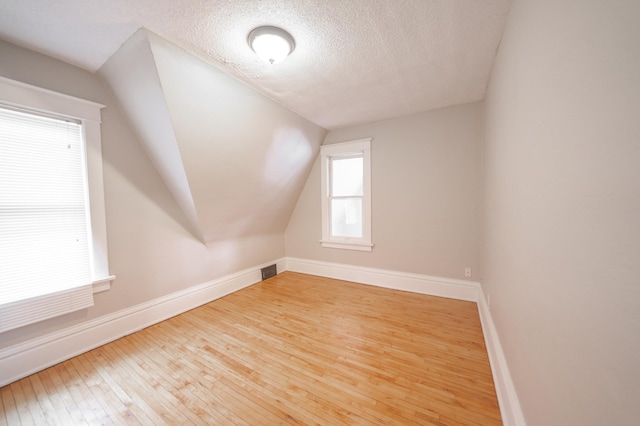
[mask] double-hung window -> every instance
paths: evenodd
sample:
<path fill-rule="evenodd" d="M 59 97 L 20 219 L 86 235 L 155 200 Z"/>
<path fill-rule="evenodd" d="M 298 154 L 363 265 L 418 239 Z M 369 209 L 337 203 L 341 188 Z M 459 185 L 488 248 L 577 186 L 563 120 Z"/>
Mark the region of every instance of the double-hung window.
<path fill-rule="evenodd" d="M 321 146 L 322 211 L 322 238 L 321 242 L 323 247 L 370 251 L 373 245 L 371 241 L 371 169 L 370 164 L 371 138 L 329 145 Z"/>
<path fill-rule="evenodd" d="M 0 332 L 92 306 L 94 291 L 105 288 L 113 277 L 109 275 L 106 257 L 106 242 L 100 136 L 100 105 L 6 79 L 0 79 Z"/>

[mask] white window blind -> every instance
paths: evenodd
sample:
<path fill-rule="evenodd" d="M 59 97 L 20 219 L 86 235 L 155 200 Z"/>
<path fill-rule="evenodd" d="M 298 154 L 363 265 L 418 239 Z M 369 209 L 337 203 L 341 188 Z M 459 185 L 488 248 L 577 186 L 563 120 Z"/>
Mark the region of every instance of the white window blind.
<path fill-rule="evenodd" d="M 0 106 L 0 332 L 93 305 L 90 232 L 83 126 L 80 122 Z"/>

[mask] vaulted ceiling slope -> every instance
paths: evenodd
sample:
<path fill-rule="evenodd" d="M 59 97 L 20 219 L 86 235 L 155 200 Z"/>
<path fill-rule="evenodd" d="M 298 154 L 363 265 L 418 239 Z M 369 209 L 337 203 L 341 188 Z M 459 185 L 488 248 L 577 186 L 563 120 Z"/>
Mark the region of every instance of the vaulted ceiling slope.
<path fill-rule="evenodd" d="M 207 62 L 219 68 L 322 127 L 332 129 L 480 100 L 484 97 L 489 75 L 512 0 L 131 0 L 1 0 L 0 5 L 0 37 L 15 44 L 52 56 L 91 71 L 99 69 L 131 35 L 141 28 L 146 28 Z M 286 61 L 271 67 L 257 59 L 247 44 L 247 35 L 253 28 L 265 24 L 279 26 L 289 31 L 296 40 L 296 49 Z"/>
<path fill-rule="evenodd" d="M 284 230 L 326 131 L 157 35 L 145 30 L 139 30 L 122 45 L 100 70 L 119 100 L 158 171 L 191 224 L 193 234 L 206 243 L 249 235 L 280 233 Z"/>
<path fill-rule="evenodd" d="M 53 0 L 4 0 L 0 2 L 0 38 L 103 75 L 113 89 L 149 155 L 191 225 L 191 233 L 206 242 L 251 235 L 283 232 L 326 130 L 482 100 L 511 0 L 322 0 Z M 261 62 L 247 45 L 247 34 L 259 25 L 277 25 L 289 31 L 296 39 L 296 48 L 285 62 L 272 66 Z"/>

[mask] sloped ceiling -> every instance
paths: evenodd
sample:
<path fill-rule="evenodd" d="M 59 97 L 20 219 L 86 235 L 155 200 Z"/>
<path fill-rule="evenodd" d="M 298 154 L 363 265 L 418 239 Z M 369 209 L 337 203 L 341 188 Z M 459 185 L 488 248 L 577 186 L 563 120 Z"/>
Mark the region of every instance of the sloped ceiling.
<path fill-rule="evenodd" d="M 130 38 L 100 70 L 120 101 L 156 167 L 191 224 L 194 235 L 206 242 L 257 234 L 283 233 L 326 131 L 160 37 L 145 30 L 140 30 Z"/>
<path fill-rule="evenodd" d="M 0 38 L 55 57 L 92 71 L 99 69 L 134 32 L 144 27 L 241 80 L 290 109 L 328 130 L 482 99 L 511 0 L 158 0 L 61 0 L 51 1 L 29 0 L 3 0 L 0 4 Z M 246 38 L 252 28 L 265 24 L 281 26 L 292 34 L 296 41 L 296 49 L 287 61 L 273 66 L 261 63 L 247 45 Z"/>
<path fill-rule="evenodd" d="M 101 74 L 109 82 L 149 155 L 191 225 L 193 235 L 205 242 L 250 235 L 283 232 L 326 130 L 481 100 L 484 94 L 511 0 L 133 0 L 3 0 L 0 4 L 0 38 Z M 289 31 L 296 40 L 296 49 L 285 62 L 274 65 L 262 63 L 247 45 L 247 34 L 259 25 L 277 25 Z"/>

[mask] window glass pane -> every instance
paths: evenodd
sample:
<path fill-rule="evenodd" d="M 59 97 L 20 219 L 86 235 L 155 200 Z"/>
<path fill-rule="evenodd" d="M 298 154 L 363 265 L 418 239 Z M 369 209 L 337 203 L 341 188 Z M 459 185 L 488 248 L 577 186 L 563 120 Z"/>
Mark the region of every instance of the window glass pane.
<path fill-rule="evenodd" d="M 351 237 L 362 238 L 362 198 L 344 198 L 342 199 L 331 199 L 331 235 L 337 237 Z"/>
<path fill-rule="evenodd" d="M 331 196 L 359 196 L 363 195 L 363 157 L 357 157 L 355 158 L 332 158 L 331 162 L 332 172 L 332 181 Z"/>

